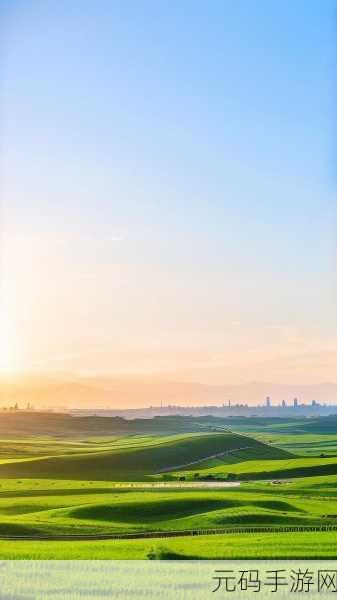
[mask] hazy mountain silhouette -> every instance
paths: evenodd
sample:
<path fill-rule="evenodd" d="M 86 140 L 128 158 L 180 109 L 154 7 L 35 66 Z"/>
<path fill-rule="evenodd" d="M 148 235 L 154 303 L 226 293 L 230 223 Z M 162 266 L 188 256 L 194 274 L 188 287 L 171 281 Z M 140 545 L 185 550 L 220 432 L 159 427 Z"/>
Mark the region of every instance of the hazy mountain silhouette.
<path fill-rule="evenodd" d="M 313 400 L 323 403 L 337 403 L 337 383 L 330 382 L 315 384 L 281 384 L 258 382 L 235 385 L 210 385 L 195 383 L 166 381 L 142 378 L 92 377 L 36 377 L 21 378 L 20 380 L 2 381 L 0 389 L 0 404 L 5 407 L 17 402 L 22 407 L 31 404 L 38 408 L 52 407 L 59 408 L 115 408 L 144 407 L 152 405 L 204 405 L 228 403 L 229 399 L 233 403 L 262 404 L 267 395 L 271 397 L 272 403 L 280 403 L 283 399 L 290 403 L 296 396 L 300 402 L 309 403 Z"/>

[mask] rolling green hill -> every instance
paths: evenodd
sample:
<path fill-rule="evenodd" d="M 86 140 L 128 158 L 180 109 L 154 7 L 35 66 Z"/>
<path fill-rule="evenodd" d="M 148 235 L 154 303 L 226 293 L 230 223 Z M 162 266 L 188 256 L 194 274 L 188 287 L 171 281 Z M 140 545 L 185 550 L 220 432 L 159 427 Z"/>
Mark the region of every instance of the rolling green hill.
<path fill-rule="evenodd" d="M 337 511 L 336 491 L 337 477 L 334 477 L 334 487 L 325 487 L 328 482 L 323 478 L 299 480 L 277 487 L 268 483 L 257 483 L 217 489 L 211 487 L 187 488 L 185 483 L 180 487 L 154 487 L 150 483 L 137 484 L 95 483 L 89 481 L 21 480 L 2 480 L 0 491 L 0 536 L 18 535 L 30 538 L 44 536 L 48 538 L 60 535 L 86 535 L 95 536 L 105 534 L 145 534 L 149 532 L 175 532 L 211 530 L 236 531 L 239 536 L 249 528 L 261 527 L 278 531 L 282 528 L 295 526 L 304 529 L 312 527 L 329 526 L 336 527 Z"/>
<path fill-rule="evenodd" d="M 0 437 L 21 438 L 36 436 L 52 436 L 65 439 L 84 438 L 95 436 L 101 436 L 149 435 L 171 434 L 180 433 L 214 431 L 218 428 L 223 431 L 225 425 L 222 419 L 211 417 L 185 417 L 176 415 L 163 417 L 127 419 L 121 417 L 97 416 L 74 416 L 69 414 L 48 412 L 0 411 Z"/>
<path fill-rule="evenodd" d="M 143 438 L 142 444 L 134 446 L 135 438 L 131 438 L 130 445 L 118 446 L 104 446 L 104 450 L 98 449 L 70 454 L 33 458 L 27 460 L 4 462 L 0 465 L 0 477 L 40 478 L 98 480 L 141 480 L 144 476 L 186 467 L 199 461 L 226 460 L 231 461 L 235 453 L 244 450 L 246 454 L 252 452 L 252 458 L 256 458 L 257 453 L 261 458 L 281 459 L 290 456 L 286 451 L 277 448 L 268 446 L 254 439 L 231 433 L 206 433 L 204 434 L 191 434 L 153 438 Z"/>
<path fill-rule="evenodd" d="M 128 558 L 138 556 L 135 548 L 141 548 L 143 558 L 161 542 L 158 536 L 170 534 L 182 536 L 189 532 L 191 536 L 183 543 L 184 538 L 166 542 L 169 548 L 180 546 L 185 557 L 215 556 L 212 544 L 193 541 L 195 552 L 190 551 L 193 535 L 222 531 L 226 538 L 218 552 L 224 557 L 231 551 L 235 557 L 246 556 L 247 531 L 253 530 L 254 547 L 249 550 L 254 556 L 264 556 L 267 551 L 261 544 L 264 537 L 273 542 L 277 555 L 290 556 L 296 540 L 303 540 L 303 555 L 313 556 L 312 538 L 316 541 L 318 556 L 328 555 L 324 540 L 337 538 L 337 455 L 337 435 L 327 431 L 334 428 L 334 420 L 316 419 L 218 419 L 211 417 L 165 417 L 128 421 L 117 418 L 22 413 L 0 416 L 0 536 L 18 536 L 26 538 L 24 550 L 21 540 L 5 542 L 18 549 L 20 556 L 36 556 L 37 546 L 28 540 L 42 536 L 49 540 L 39 544 L 41 558 L 48 556 L 73 557 L 86 555 L 91 547 L 103 544 L 106 557 Z M 96 536 L 144 536 L 153 535 L 160 541 L 132 540 L 95 541 Z M 64 536 L 88 536 L 92 541 L 65 540 Z M 0 559 L 7 555 L 3 545 L 0 540 Z M 279 548 L 279 540 L 291 540 L 290 544 Z M 228 539 L 232 545 L 228 551 Z"/>
<path fill-rule="evenodd" d="M 308 417 L 233 417 L 218 420 L 221 421 L 234 431 L 250 433 L 276 433 L 294 435 L 310 434 L 329 435 L 333 435 L 337 433 L 337 415 L 333 414 L 328 416 Z"/>
<path fill-rule="evenodd" d="M 327 417 L 313 417 L 309 418 L 295 417 L 226 417 L 222 418 L 210 416 L 182 416 L 176 415 L 147 418 L 125 419 L 121 417 L 97 416 L 74 416 L 69 414 L 45 412 L 0 411 L 0 437 L 21 438 L 36 436 L 52 436 L 65 439 L 84 438 L 99 436 L 162 435 L 197 432 L 234 431 L 244 433 L 255 433 L 311 434 L 332 435 L 337 433 L 337 415 L 331 415 Z"/>
<path fill-rule="evenodd" d="M 222 480 L 236 480 L 245 481 L 308 477 L 328 475 L 337 475 L 337 457 L 331 458 L 304 458 L 294 457 L 280 460 L 247 460 L 235 464 L 227 465 L 225 464 L 209 467 L 199 474 L 199 477 L 205 479 L 210 478 Z M 188 479 L 193 478 L 194 474 L 193 470 L 179 470 L 174 474 L 177 478 L 182 476 Z"/>

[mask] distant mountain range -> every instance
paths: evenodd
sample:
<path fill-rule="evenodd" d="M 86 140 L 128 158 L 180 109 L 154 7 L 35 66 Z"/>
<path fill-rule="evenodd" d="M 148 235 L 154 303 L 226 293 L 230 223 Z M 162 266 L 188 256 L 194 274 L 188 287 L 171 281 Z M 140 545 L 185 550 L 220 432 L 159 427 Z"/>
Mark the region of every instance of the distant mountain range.
<path fill-rule="evenodd" d="M 337 383 L 299 384 L 251 383 L 235 385 L 209 385 L 197 383 L 163 381 L 159 379 L 103 377 L 44 377 L 33 376 L 10 381 L 2 381 L 0 385 L 0 406 L 8 406 L 17 403 L 22 407 L 29 403 L 37 408 L 122 408 L 175 405 L 191 406 L 227 404 L 229 400 L 233 403 L 240 403 L 253 405 L 264 403 L 266 396 L 270 396 L 272 404 L 279 404 L 284 400 L 288 403 L 292 402 L 294 397 L 298 398 L 299 402 L 310 403 L 313 399 L 320 403 L 337 404 Z"/>

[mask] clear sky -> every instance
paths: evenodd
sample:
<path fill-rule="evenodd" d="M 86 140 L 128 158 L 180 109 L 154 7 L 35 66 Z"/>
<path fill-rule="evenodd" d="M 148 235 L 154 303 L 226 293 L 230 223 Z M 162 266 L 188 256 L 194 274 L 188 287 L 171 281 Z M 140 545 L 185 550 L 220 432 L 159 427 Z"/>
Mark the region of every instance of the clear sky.
<path fill-rule="evenodd" d="M 258 0 L 170 0 L 97 0 L 3 0 L 0 7 L 2 27 L 1 63 L 2 329 L 0 360 L 2 371 L 139 375 L 213 383 L 234 383 L 247 381 L 302 382 L 337 380 L 336 257 L 336 31 L 337 1 L 327 0 Z"/>

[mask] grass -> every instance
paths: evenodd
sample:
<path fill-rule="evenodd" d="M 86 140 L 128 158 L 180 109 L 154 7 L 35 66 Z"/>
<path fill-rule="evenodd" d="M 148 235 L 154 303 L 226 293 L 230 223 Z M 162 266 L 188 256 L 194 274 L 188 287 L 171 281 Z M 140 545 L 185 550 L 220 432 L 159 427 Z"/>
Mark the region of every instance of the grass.
<path fill-rule="evenodd" d="M 231 433 L 209 433 L 193 434 L 151 438 L 131 439 L 129 443 L 125 440 L 121 441 L 114 441 L 109 445 L 105 442 L 101 447 L 95 443 L 93 451 L 92 446 L 70 454 L 66 453 L 55 455 L 39 456 L 34 459 L 20 459 L 16 461 L 8 460 L 0 465 L 0 477 L 26 477 L 39 478 L 44 477 L 58 479 L 82 479 L 86 480 L 92 478 L 109 481 L 138 480 L 162 470 L 168 470 L 222 453 L 232 453 L 243 447 L 249 446 L 252 452 L 257 451 L 262 455 L 277 457 L 290 456 L 283 450 L 269 447 L 254 439 Z M 20 460 L 28 460 L 24 464 Z"/>
<path fill-rule="evenodd" d="M 272 444 L 279 448 L 280 448 L 297 455 L 311 457 L 333 457 L 337 456 L 337 435 L 309 434 L 294 435 L 282 433 L 280 434 L 273 433 L 257 432 L 254 437 L 264 443 Z"/>
<path fill-rule="evenodd" d="M 125 533 L 153 531 L 175 531 L 226 528 L 237 528 L 257 526 L 281 527 L 294 525 L 304 527 L 337 524 L 337 478 L 320 477 L 304 479 L 277 486 L 266 483 L 243 484 L 240 488 L 210 489 L 149 489 L 128 487 L 120 488 L 111 483 L 40 480 L 3 480 L 0 490 L 0 534 L 19 535 L 39 535 Z"/>
<path fill-rule="evenodd" d="M 226 479 L 231 480 L 235 479 L 244 480 L 263 480 L 283 478 L 295 478 L 308 477 L 322 475 L 333 475 L 337 474 L 337 457 L 331 458 L 301 458 L 297 457 L 283 460 L 247 460 L 233 464 L 220 464 L 204 469 L 200 475 L 200 478 L 212 477 L 215 479 Z M 189 470 L 182 470 L 174 473 L 174 477 L 184 477 L 191 480 L 195 475 L 196 468 Z"/>
<path fill-rule="evenodd" d="M 275 534 L 270 533 L 258 534 L 227 535 L 195 537 L 185 537 L 162 540 L 129 540 L 64 542 L 60 543 L 44 541 L 40 542 L 0 541 L 0 556 L 2 560 L 15 559 L 24 560 L 28 559 L 43 560 L 116 559 L 129 559 L 172 558 L 199 559 L 250 559 L 293 558 L 300 559 L 309 558 L 313 559 L 324 558 L 337 559 L 337 536 L 336 532 L 312 533 L 277 533 L 277 543 L 275 543 Z"/>
<path fill-rule="evenodd" d="M 298 420 L 266 419 L 237 420 L 241 433 L 217 431 L 216 419 L 191 420 L 168 418 L 168 429 L 177 427 L 173 435 L 153 435 L 155 427 L 165 429 L 161 418 L 154 423 L 124 424 L 117 419 L 104 425 L 101 437 L 96 419 L 81 420 L 80 426 L 73 417 L 47 416 L 48 425 L 43 436 L 3 436 L 0 440 L 0 535 L 43 536 L 78 534 L 92 535 L 175 531 L 213 529 L 237 530 L 236 534 L 206 536 L 102 541 L 0 541 L 0 558 L 200 558 L 337 558 L 335 532 L 282 532 L 277 530 L 289 526 L 304 527 L 337 525 L 337 456 L 333 455 L 337 447 L 337 436 L 328 431 L 328 423 L 323 418 L 322 431 L 306 431 L 318 427 L 317 419 Z M 209 478 L 241 481 L 240 488 L 202 488 L 202 480 Z M 173 479 L 192 479 L 200 488 L 175 488 Z M 245 528 L 262 527 L 274 528 L 274 533 L 244 533 Z M 142 433 L 122 436 L 117 427 L 138 429 Z M 67 432 L 55 437 L 51 432 L 56 423 Z M 168 482 L 165 488 L 148 487 L 164 479 Z M 69 432 L 79 427 L 72 440 Z M 210 429 L 204 432 L 195 431 L 202 426 Z M 29 416 L 31 430 L 36 426 Z M 249 426 L 252 434 L 243 433 Z"/>

